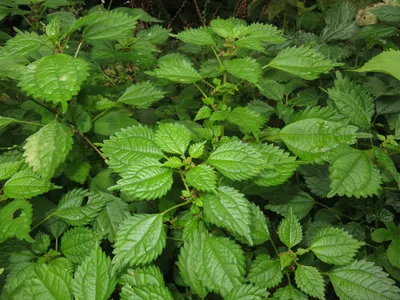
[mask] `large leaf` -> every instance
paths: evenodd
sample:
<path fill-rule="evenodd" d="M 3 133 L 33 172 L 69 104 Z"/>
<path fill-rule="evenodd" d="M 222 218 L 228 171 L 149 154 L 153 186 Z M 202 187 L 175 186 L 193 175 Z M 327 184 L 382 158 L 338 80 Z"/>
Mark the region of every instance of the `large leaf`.
<path fill-rule="evenodd" d="M 342 145 L 346 145 L 354 143 L 356 140 L 356 134 L 358 127 L 347 125 L 337 122 L 326 121 L 318 118 L 309 118 L 292 123 L 284 127 L 279 133 L 279 135 L 283 141 L 292 152 L 303 160 L 310 161 L 321 162 L 328 152 Z"/>
<path fill-rule="evenodd" d="M 388 300 L 399 299 L 400 289 L 395 286 L 395 282 L 391 279 L 389 279 L 387 274 L 379 267 L 374 265 L 374 263 L 363 260 L 359 261 L 355 261 L 349 265 L 338 268 L 330 272 L 329 276 L 336 293 L 341 300 L 362 300 L 366 299 L 383 300 Z"/>
<path fill-rule="evenodd" d="M 144 265 L 152 261 L 161 254 L 166 244 L 166 231 L 163 222 L 163 216 L 160 214 L 145 215 L 147 214 L 137 214 L 128 218 L 123 222 L 118 231 L 116 236 L 113 253 L 114 253 L 113 263 L 117 268 L 121 268 L 127 265 L 134 266 Z"/>
<path fill-rule="evenodd" d="M 214 169 L 210 166 L 204 164 L 200 164 L 190 169 L 189 170 L 186 175 L 186 180 L 188 185 L 193 187 L 198 190 L 203 191 L 209 191 L 207 192 L 214 190 L 216 186 L 216 175 Z"/>
<path fill-rule="evenodd" d="M 310 247 L 311 251 L 321 260 L 327 263 L 338 265 L 345 265 L 350 263 L 353 259 L 355 254 L 359 247 L 363 245 L 364 243 L 359 242 L 346 232 L 341 229 L 332 227 L 328 227 L 320 230 L 315 237 Z"/>
<path fill-rule="evenodd" d="M 150 200 L 162 197 L 171 189 L 173 181 L 172 176 L 173 170 L 162 166 L 160 162 L 151 158 L 143 158 L 134 165 L 126 169 L 120 173 L 122 179 L 118 180 L 116 185 L 108 189 L 111 190 L 119 189 L 127 195 L 135 198 L 131 200 Z"/>
<path fill-rule="evenodd" d="M 225 176 L 230 179 L 235 180 L 242 180 L 249 179 L 259 174 L 264 167 L 262 158 L 260 153 L 256 151 L 253 147 L 244 143 L 237 141 L 231 141 L 219 146 L 216 150 L 212 152 L 208 159 L 208 162 Z"/>
<path fill-rule="evenodd" d="M 122 130 L 103 142 L 102 151 L 108 159 L 107 163 L 111 168 L 117 172 L 121 172 L 130 166 L 136 161 L 143 158 L 161 159 L 163 155 L 161 150 L 155 142 L 155 136 L 154 131 L 149 127 L 140 126 L 133 126 Z"/>
<path fill-rule="evenodd" d="M 119 284 L 123 285 L 138 286 L 146 286 L 151 285 L 162 286 L 165 284 L 164 280 L 163 275 L 160 270 L 156 265 L 150 265 L 144 267 L 132 269 L 127 270 L 126 274 L 122 275 L 119 280 Z"/>
<path fill-rule="evenodd" d="M 85 227 L 75 227 L 64 233 L 61 242 L 61 252 L 72 262 L 77 263 L 81 263 L 91 252 L 95 248 L 96 244 L 101 237 L 97 235 L 90 229 Z"/>
<path fill-rule="evenodd" d="M 390 51 L 385 51 L 374 57 L 366 63 L 360 68 L 353 71 L 360 72 L 378 72 L 388 74 L 400 80 L 400 70 L 399 66 L 400 56 L 400 50 L 388 50 Z"/>
<path fill-rule="evenodd" d="M 254 23 L 247 27 L 247 33 L 245 36 L 241 37 L 235 42 L 235 46 L 252 50 L 260 51 L 264 51 L 263 43 L 278 44 L 283 43 L 286 39 L 282 35 L 282 31 L 277 29 L 276 27 L 269 24 Z"/>
<path fill-rule="evenodd" d="M 149 81 L 142 82 L 136 83 L 128 87 L 122 96 L 117 101 L 120 102 L 141 108 L 148 108 L 154 102 L 158 101 L 164 97 L 164 92 L 156 87 Z"/>
<path fill-rule="evenodd" d="M 39 131 L 27 138 L 24 148 L 24 156 L 28 164 L 32 167 L 33 171 L 46 178 L 51 178 L 59 165 L 64 162 L 69 152 L 72 148 L 73 143 L 71 130 L 64 125 L 54 121 L 41 128 Z"/>
<path fill-rule="evenodd" d="M 184 31 L 182 31 L 176 35 L 171 35 L 186 43 L 203 46 L 216 46 L 216 45 L 215 41 L 214 41 L 209 29 L 204 27 L 200 27 L 200 28 L 193 29 L 189 29 Z"/>
<path fill-rule="evenodd" d="M 278 230 L 278 235 L 280 240 L 290 249 L 294 246 L 298 244 L 302 239 L 302 228 L 296 216 L 292 214 L 290 214 L 284 218 L 279 225 Z"/>
<path fill-rule="evenodd" d="M 330 165 L 329 170 L 330 176 L 330 186 L 331 190 L 328 195 L 328 197 L 332 197 L 337 194 L 337 195 L 341 196 L 345 195 L 349 197 L 354 196 L 357 198 L 362 197 L 366 197 L 379 193 L 381 182 L 381 177 L 378 169 L 371 160 L 367 152 L 354 149 L 349 149 L 345 151 L 337 151 L 330 159 Z"/>
<path fill-rule="evenodd" d="M 79 91 L 81 85 L 89 75 L 88 70 L 88 66 L 85 61 L 65 54 L 60 53 L 44 57 L 28 65 L 25 72 L 21 75 L 19 86 L 29 95 L 31 95 L 35 98 L 39 98 L 55 104 L 61 104 L 63 112 L 66 112 L 67 108 L 67 101 L 71 100 Z"/>
<path fill-rule="evenodd" d="M 249 280 L 256 285 L 262 287 L 268 288 L 272 288 L 278 285 L 282 281 L 283 275 L 281 271 L 281 268 L 279 260 L 271 259 L 268 255 L 264 254 L 259 254 L 251 264 L 250 269 L 248 276 Z"/>
<path fill-rule="evenodd" d="M 76 270 L 74 275 L 74 279 L 72 283 L 72 287 L 74 295 L 77 300 L 89 300 L 93 299 L 100 300 L 107 300 L 111 294 L 113 292 L 117 282 L 115 276 L 112 272 L 111 262 L 110 258 L 105 255 L 99 246 L 96 246 L 91 252 L 90 254 L 81 264 Z"/>
<path fill-rule="evenodd" d="M 167 123 L 165 124 L 160 124 L 156 133 L 156 142 L 161 149 L 166 152 L 169 153 L 184 155 L 186 150 L 190 143 L 191 139 L 191 135 L 188 129 L 184 125 L 178 124 Z"/>
<path fill-rule="evenodd" d="M 370 126 L 371 118 L 375 111 L 374 109 L 373 98 L 366 89 L 345 77 L 344 79 L 338 71 L 337 78 L 334 83 L 334 88 L 328 89 L 328 93 L 330 98 L 334 103 L 337 110 L 346 117 L 355 125 L 365 128 L 369 128 Z"/>
<path fill-rule="evenodd" d="M 288 195 L 282 194 L 279 190 L 279 194 L 273 197 L 269 196 L 268 198 L 272 197 L 268 204 L 264 207 L 275 212 L 285 217 L 292 213 L 299 219 L 304 218 L 314 206 L 315 202 L 311 196 L 306 193 L 302 192 L 301 191 L 295 194 L 286 194 Z"/>
<path fill-rule="evenodd" d="M 324 281 L 322 276 L 320 272 L 314 267 L 310 266 L 298 265 L 295 274 L 295 278 L 296 284 L 300 290 L 309 295 L 317 298 L 322 300 L 325 299 L 324 292 Z"/>
<path fill-rule="evenodd" d="M 33 172 L 28 168 L 13 175 L 5 184 L 3 190 L 5 195 L 10 198 L 19 199 L 28 199 L 33 197 L 47 192 L 58 187 L 49 181 L 49 179 L 43 178 Z"/>
<path fill-rule="evenodd" d="M 14 200 L 0 209 L 0 243 L 4 243 L 8 238 L 15 237 L 21 240 L 25 240 L 31 242 L 34 240 L 29 236 L 30 229 L 30 225 L 32 222 L 32 207 L 30 203 L 25 200 Z"/>
<path fill-rule="evenodd" d="M 13 38 L 8 40 L 5 47 L 6 52 L 10 57 L 14 58 L 18 58 L 25 57 L 29 55 L 33 54 L 39 50 L 44 47 L 52 50 L 52 46 L 51 44 L 45 35 L 40 36 L 35 32 L 20 32 Z"/>
<path fill-rule="evenodd" d="M 267 66 L 284 71 L 290 73 L 307 80 L 313 80 L 317 78 L 320 74 L 325 73 L 337 66 L 342 65 L 338 63 L 333 63 L 332 61 L 328 60 L 320 53 L 308 47 L 301 46 L 299 47 L 295 47 L 287 48 L 281 51 Z"/>
<path fill-rule="evenodd" d="M 252 240 L 250 236 L 250 203 L 242 194 L 230 187 L 222 186 L 217 189 L 215 193 L 209 193 L 204 196 L 204 212 L 205 220 L 218 226 L 225 228 L 246 238 L 249 243 L 252 244 Z"/>
<path fill-rule="evenodd" d="M 157 24 L 156 24 L 147 29 L 138 31 L 136 35 L 137 40 L 137 44 L 140 44 L 144 42 L 149 42 L 153 44 L 162 44 L 168 40 L 170 29 L 166 29 L 161 26 Z"/>
<path fill-rule="evenodd" d="M 217 19 L 213 19 L 210 23 L 210 26 L 213 31 L 220 36 L 226 39 L 228 38 L 231 39 L 235 39 L 240 37 L 248 33 L 249 29 L 246 25 L 246 23 L 241 20 L 230 18 L 232 19 L 223 20 L 225 19 L 215 18 Z"/>
<path fill-rule="evenodd" d="M 226 68 L 227 72 L 233 75 L 238 78 L 246 80 L 252 83 L 257 83 L 261 79 L 262 71 L 261 65 L 255 60 L 251 58 L 247 57 L 242 59 L 240 58 L 224 61 L 224 67 Z"/>

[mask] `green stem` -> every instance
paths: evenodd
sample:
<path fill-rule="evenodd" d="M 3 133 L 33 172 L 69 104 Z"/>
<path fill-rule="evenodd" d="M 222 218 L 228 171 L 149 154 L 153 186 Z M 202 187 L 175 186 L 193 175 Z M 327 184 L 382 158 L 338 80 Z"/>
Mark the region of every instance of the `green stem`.
<path fill-rule="evenodd" d="M 100 113 L 95 116 L 92 121 L 93 122 L 100 118 L 101 117 L 105 114 L 111 109 L 115 107 L 118 103 L 116 101 L 115 104 L 112 106 L 106 109 Z"/>
<path fill-rule="evenodd" d="M 167 236 L 167 240 L 168 239 L 175 241 L 184 242 L 184 240 L 182 239 L 171 237 Z"/>
<path fill-rule="evenodd" d="M 348 219 L 353 220 L 353 218 L 342 213 L 324 204 L 317 201 L 315 201 L 315 203 L 335 213 L 339 215 Z"/>
<path fill-rule="evenodd" d="M 161 213 L 161 215 L 164 215 L 169 212 L 177 208 L 191 203 L 193 201 L 188 200 L 184 202 L 171 207 Z"/>
<path fill-rule="evenodd" d="M 215 86 L 214 86 L 205 80 L 203 79 L 201 79 L 202 82 L 206 84 L 213 89 L 215 89 Z"/>
<path fill-rule="evenodd" d="M 76 58 L 77 57 L 83 43 L 83 38 L 79 44 L 74 56 Z"/>
<path fill-rule="evenodd" d="M 96 151 L 103 160 L 107 160 L 107 159 L 97 147 L 85 136 L 83 134 L 79 133 L 80 136 Z"/>
<path fill-rule="evenodd" d="M 215 52 L 215 48 L 213 46 L 212 50 L 215 56 L 221 67 L 224 67 L 216 51 Z"/>
<path fill-rule="evenodd" d="M 43 219 L 33 227 L 31 228 L 30 232 L 34 231 L 37 228 L 52 217 L 54 216 L 54 213 L 53 213 L 51 214 L 50 214 Z"/>
<path fill-rule="evenodd" d="M 195 83 L 194 84 L 197 88 L 202 94 L 204 97 L 205 98 L 207 98 L 207 96 L 203 90 Z"/>
<path fill-rule="evenodd" d="M 46 126 L 40 123 L 27 121 L 21 120 L 16 120 L 17 123 L 21 123 L 33 125 L 39 126 L 43 127 L 44 126 Z"/>

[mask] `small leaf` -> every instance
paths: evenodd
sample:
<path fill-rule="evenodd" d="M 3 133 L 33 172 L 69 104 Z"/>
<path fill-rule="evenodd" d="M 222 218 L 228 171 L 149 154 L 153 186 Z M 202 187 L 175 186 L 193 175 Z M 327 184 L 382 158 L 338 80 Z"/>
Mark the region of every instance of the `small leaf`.
<path fill-rule="evenodd" d="M 15 237 L 20 240 L 25 240 L 29 242 L 33 242 L 33 240 L 29 234 L 30 232 L 30 226 L 32 222 L 32 205 L 25 200 L 15 200 L 0 208 L 0 243 L 4 243 L 8 238 Z"/>
<path fill-rule="evenodd" d="M 156 87 L 150 81 L 146 81 L 133 84 L 127 88 L 123 95 L 117 101 L 134 106 L 138 108 L 147 108 L 152 105 L 152 103 L 156 102 L 164 97 L 164 92 Z"/>
<path fill-rule="evenodd" d="M 254 135 L 258 134 L 260 130 L 264 124 L 267 120 L 265 117 L 256 111 L 248 107 L 236 107 L 228 116 L 228 120 L 229 122 L 238 126 L 246 133 L 250 132 L 254 134 Z"/>
<path fill-rule="evenodd" d="M 295 278 L 296 284 L 299 288 L 301 290 L 308 295 L 315 297 L 319 299 L 325 299 L 324 292 L 324 281 L 322 276 L 320 272 L 314 267 L 310 266 L 298 265 L 295 274 Z"/>
<path fill-rule="evenodd" d="M 136 35 L 137 41 L 137 43 L 145 42 L 149 42 L 153 44 L 161 44 L 165 43 L 168 39 L 170 30 L 172 29 L 166 29 L 161 26 L 157 24 L 156 24 L 147 29 L 138 31 Z"/>
<path fill-rule="evenodd" d="M 311 251 L 322 261 L 330 264 L 341 265 L 345 265 L 351 263 L 359 247 L 363 245 L 364 243 L 359 242 L 346 232 L 341 229 L 332 227 L 328 227 L 320 230 L 315 237 L 310 247 Z"/>
<path fill-rule="evenodd" d="M 195 117 L 194 121 L 198 121 L 204 119 L 209 119 L 212 113 L 212 109 L 207 106 L 202 106 L 198 111 Z"/>
<path fill-rule="evenodd" d="M 163 165 L 170 168 L 175 169 L 180 169 L 185 164 L 182 161 L 182 160 L 175 156 L 171 157 L 169 157 L 164 163 Z"/>
<path fill-rule="evenodd" d="M 262 155 L 249 145 L 238 141 L 231 141 L 220 146 L 212 152 L 208 159 L 208 162 L 225 176 L 230 179 L 235 180 L 245 180 L 258 175 L 263 168 L 263 162 L 261 156 Z"/>
<path fill-rule="evenodd" d="M 150 285 L 161 286 L 165 285 L 163 275 L 158 267 L 154 265 L 150 265 L 145 267 L 132 269 L 128 269 L 126 274 L 122 275 L 118 283 L 122 285 L 139 286 L 148 286 Z"/>
<path fill-rule="evenodd" d="M 282 84 L 276 81 L 268 79 L 261 79 L 257 86 L 260 91 L 262 95 L 269 99 L 271 99 L 277 101 L 282 101 L 284 97 L 285 91 L 285 86 Z"/>
<path fill-rule="evenodd" d="M 202 164 L 201 164 L 189 169 L 189 170 L 186 175 L 187 184 L 193 187 L 198 190 L 208 192 L 214 190 L 216 187 L 216 175 L 214 169 L 210 166 Z"/>
<path fill-rule="evenodd" d="M 205 142 L 200 142 L 202 143 L 198 143 L 192 144 L 189 148 L 189 153 L 190 157 L 194 158 L 198 158 L 202 156 L 204 152 Z"/>
<path fill-rule="evenodd" d="M 272 299 L 281 300 L 306 300 L 309 298 L 291 285 L 287 285 L 286 287 L 280 288 L 274 293 L 274 298 Z"/>
<path fill-rule="evenodd" d="M 166 124 L 160 124 L 156 133 L 156 142 L 161 149 L 166 152 L 169 153 L 184 155 L 188 146 L 189 146 L 191 140 L 191 136 L 189 131 L 184 125 L 178 124 L 164 123 Z"/>
<path fill-rule="evenodd" d="M 388 50 L 390 51 L 385 51 L 374 57 L 366 63 L 359 69 L 352 71 L 359 72 L 378 72 L 388 74 L 400 80 L 400 70 L 397 63 L 393 63 L 400 61 L 400 50 Z"/>
<path fill-rule="evenodd" d="M 268 293 L 266 292 L 265 288 L 260 287 L 249 284 L 243 284 L 233 289 L 225 298 L 227 300 L 260 300 L 265 299 Z"/>
<path fill-rule="evenodd" d="M 126 169 L 120 173 L 122 179 L 118 180 L 116 185 L 108 189 L 111 190 L 119 189 L 129 196 L 134 197 L 132 200 L 150 200 L 159 198 L 163 196 L 171 189 L 173 181 L 172 176 L 173 172 L 170 168 L 163 167 L 161 163 L 154 159 L 150 158 L 143 158 L 134 165 Z"/>
<path fill-rule="evenodd" d="M 127 265 L 134 266 L 144 265 L 156 259 L 162 252 L 166 244 L 166 231 L 163 222 L 162 214 L 154 214 L 150 215 L 142 214 L 136 214 L 126 219 L 119 228 L 116 236 L 113 253 L 114 253 L 113 263 L 116 268 L 121 268 Z"/>
<path fill-rule="evenodd" d="M 209 46 L 216 46 L 216 44 L 208 28 L 202 27 L 194 29 L 190 29 L 183 31 L 182 31 L 176 35 L 172 35 L 185 43 L 194 44 L 192 45 Z"/>
<path fill-rule="evenodd" d="M 226 39 L 235 39 L 240 37 L 246 34 L 249 30 L 246 23 L 241 20 L 230 18 L 232 19 L 226 19 L 226 20 L 218 18 L 214 19 L 210 22 L 210 26 L 213 31 L 220 36 Z"/>
<path fill-rule="evenodd" d="M 91 229 L 84 227 L 75 227 L 64 233 L 61 242 L 61 252 L 72 262 L 77 263 L 81 263 L 91 252 L 95 248 L 97 241 L 98 243 L 99 237 Z"/>
<path fill-rule="evenodd" d="M 81 184 L 84 184 L 89 174 L 91 167 L 91 165 L 87 162 L 82 162 L 78 160 L 73 161 L 73 162 L 66 165 L 64 171 L 65 175 L 71 180 Z"/>
<path fill-rule="evenodd" d="M 300 224 L 298 220 L 295 215 L 291 214 L 290 214 L 284 218 L 279 225 L 278 230 L 279 239 L 290 249 L 294 246 L 298 244 L 302 239 L 302 229 Z"/>
<path fill-rule="evenodd" d="M 275 287 L 282 281 L 283 275 L 281 271 L 280 265 L 279 261 L 275 259 L 271 259 L 268 255 L 260 254 L 255 259 L 251 264 L 250 269 L 248 276 L 249 280 L 256 285 L 262 287 L 269 289 Z"/>
<path fill-rule="evenodd" d="M 398 235 L 396 238 L 392 240 L 392 241 L 388 247 L 387 252 L 388 259 L 390 263 L 394 266 L 398 268 L 400 268 L 400 254 L 399 256 L 400 250 L 400 238 Z"/>
<path fill-rule="evenodd" d="M 171 293 L 166 286 L 162 286 L 151 285 L 147 286 L 140 286 L 136 287 L 124 286 L 121 293 L 121 300 L 141 299 L 146 300 L 173 300 Z"/>
<path fill-rule="evenodd" d="M 319 77 L 320 74 L 327 72 L 333 68 L 342 64 L 338 63 L 334 63 L 330 60 L 326 60 L 324 56 L 320 53 L 308 47 L 303 46 L 299 47 L 293 46 L 295 47 L 287 48 L 278 53 L 278 54 L 267 66 L 284 71 L 292 74 L 304 79 L 309 80 L 313 80 Z"/>
<path fill-rule="evenodd" d="M 246 80 L 252 83 L 257 83 L 261 79 L 262 71 L 261 65 L 255 60 L 251 58 L 247 57 L 242 59 L 240 58 L 224 61 L 224 65 L 228 73 L 229 73 L 240 79 Z"/>

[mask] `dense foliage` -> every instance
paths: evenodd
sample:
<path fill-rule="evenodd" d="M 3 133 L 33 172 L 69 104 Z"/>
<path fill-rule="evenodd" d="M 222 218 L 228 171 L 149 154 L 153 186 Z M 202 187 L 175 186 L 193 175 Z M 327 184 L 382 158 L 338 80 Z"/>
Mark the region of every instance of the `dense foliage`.
<path fill-rule="evenodd" d="M 238 18 L 202 20 L 208 26 L 174 31 L 139 8 L 105 6 L 81 7 L 79 1 L 0 1 L 0 16 L 4 23 L 21 19 L 20 28 L 0 32 L 5 45 L 0 48 L 0 275 L 1 299 L 290 299 L 400 299 L 400 191 L 400 145 L 400 52 L 399 48 L 400 1 L 371 4 L 347 1 L 319 1 L 306 8 L 303 2 L 281 1 L 281 6 L 267 13 L 269 20 L 285 18 L 281 29 L 265 22 L 248 22 Z M 253 11 L 262 3 L 251 0 Z"/>

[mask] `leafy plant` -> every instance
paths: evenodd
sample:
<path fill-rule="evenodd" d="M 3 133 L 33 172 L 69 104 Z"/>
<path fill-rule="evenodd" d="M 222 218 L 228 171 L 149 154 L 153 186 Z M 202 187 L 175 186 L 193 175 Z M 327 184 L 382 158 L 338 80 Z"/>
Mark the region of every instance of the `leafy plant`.
<path fill-rule="evenodd" d="M 399 63 L 395 35 L 379 35 L 382 29 L 374 24 L 361 28 L 356 23 L 357 8 L 350 2 L 340 1 L 323 10 L 325 17 L 318 33 L 284 32 L 271 24 L 247 23 L 243 20 L 216 18 L 207 26 L 172 33 L 143 11 L 123 7 L 110 10 L 98 5 L 80 15 L 67 10 L 50 10 L 61 6 L 50 1 L 26 2 L 31 10 L 22 12 L 16 0 L 3 4 L 19 14 L 36 16 L 38 21 L 21 30 L 0 49 L 1 79 L 0 154 L 0 261 L 3 299 L 309 299 L 400 299 L 398 249 L 400 244 L 398 223 L 400 175 L 397 170 L 399 161 Z M 77 5 L 75 0 L 64 5 Z"/>

